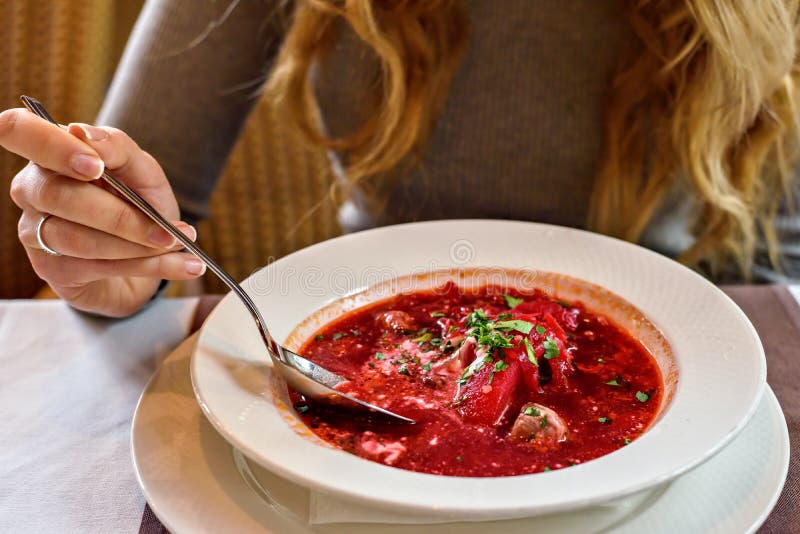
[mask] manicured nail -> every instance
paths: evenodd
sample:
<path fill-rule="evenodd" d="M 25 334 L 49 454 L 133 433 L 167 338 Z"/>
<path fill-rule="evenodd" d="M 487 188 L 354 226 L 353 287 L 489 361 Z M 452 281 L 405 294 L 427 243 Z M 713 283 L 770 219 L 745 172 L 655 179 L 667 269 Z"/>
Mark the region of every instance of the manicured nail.
<path fill-rule="evenodd" d="M 177 239 L 165 230 L 159 227 L 155 227 L 150 230 L 148 234 L 148 241 L 156 246 L 164 248 L 171 248 L 177 243 Z"/>
<path fill-rule="evenodd" d="M 99 141 L 104 139 L 108 137 L 108 133 L 104 129 L 96 127 L 91 125 L 80 123 L 76 123 L 74 124 L 83 131 L 85 136 L 87 140 L 94 141 Z"/>
<path fill-rule="evenodd" d="M 171 223 L 179 230 L 179 231 L 185 235 L 192 241 L 196 241 L 197 237 L 197 230 L 193 226 L 181 221 Z"/>
<path fill-rule="evenodd" d="M 206 265 L 200 260 L 196 258 L 190 258 L 185 261 L 185 268 L 187 273 L 191 275 L 202 275 L 206 269 Z"/>
<path fill-rule="evenodd" d="M 94 179 L 99 178 L 104 169 L 104 164 L 100 159 L 92 155 L 84 154 L 75 154 L 71 160 L 71 166 L 74 171 L 86 177 Z"/>

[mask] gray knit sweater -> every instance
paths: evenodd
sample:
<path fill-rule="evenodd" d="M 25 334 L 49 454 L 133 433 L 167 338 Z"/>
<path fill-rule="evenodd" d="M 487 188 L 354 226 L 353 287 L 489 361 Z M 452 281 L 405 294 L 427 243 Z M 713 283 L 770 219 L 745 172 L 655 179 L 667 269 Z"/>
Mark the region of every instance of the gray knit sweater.
<path fill-rule="evenodd" d="M 640 46 L 615 2 L 610 0 L 468 0 L 471 34 L 467 55 L 454 80 L 442 116 L 438 120 L 421 167 L 400 176 L 381 212 L 372 212 L 355 197 L 341 209 L 340 218 L 345 230 L 416 220 L 480 217 L 528 220 L 578 227 L 584 226 L 591 187 L 602 144 L 603 107 L 610 81 L 622 57 Z M 209 196 L 281 42 L 284 25 L 271 2 L 263 0 L 149 0 L 130 40 L 98 121 L 124 129 L 159 160 L 168 175 L 186 218 L 207 217 Z M 334 135 L 348 131 L 363 118 L 363 104 L 376 67 L 353 35 L 344 27 L 337 45 L 318 70 L 316 83 L 327 130 Z M 693 243 L 685 225 L 693 207 L 687 196 L 678 192 L 667 200 L 644 234 L 641 244 L 673 257 Z M 778 222 L 786 260 L 784 270 L 789 279 L 800 280 L 800 218 L 783 215 Z M 762 281 L 787 281 L 787 277 L 770 269 L 760 257 L 754 273 Z"/>

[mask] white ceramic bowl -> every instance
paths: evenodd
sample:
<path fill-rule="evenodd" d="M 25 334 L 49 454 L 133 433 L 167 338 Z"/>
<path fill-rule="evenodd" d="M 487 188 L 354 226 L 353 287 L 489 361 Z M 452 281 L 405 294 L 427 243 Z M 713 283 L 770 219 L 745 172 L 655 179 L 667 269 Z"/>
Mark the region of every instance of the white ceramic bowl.
<path fill-rule="evenodd" d="M 442 519 L 476 520 L 523 517 L 606 502 L 642 491 L 671 479 L 707 460 L 726 445 L 744 426 L 755 409 L 765 386 L 766 364 L 760 341 L 748 319 L 728 297 L 700 276 L 665 257 L 629 243 L 578 230 L 524 222 L 476 220 L 456 220 L 394 226 L 348 235 L 309 247 L 281 259 L 249 277 L 243 285 L 258 304 L 275 338 L 292 346 L 338 312 L 389 294 L 364 290 L 377 284 L 396 291 L 408 280 L 430 280 L 426 273 L 487 267 L 515 270 L 528 282 L 566 298 L 578 296 L 594 310 L 611 316 L 640 338 L 655 355 L 665 377 L 667 393 L 656 424 L 629 446 L 579 466 L 539 474 L 492 478 L 443 477 L 382 466 L 328 446 L 308 431 L 290 408 L 247 311 L 229 294 L 215 309 L 203 327 L 192 363 L 192 382 L 201 407 L 215 428 L 231 443 L 262 466 L 307 487 L 351 501 L 389 511 Z M 588 290 L 572 283 L 574 278 L 589 282 Z M 625 301 L 596 288 L 596 284 Z M 344 304 L 330 305 L 345 296 Z"/>

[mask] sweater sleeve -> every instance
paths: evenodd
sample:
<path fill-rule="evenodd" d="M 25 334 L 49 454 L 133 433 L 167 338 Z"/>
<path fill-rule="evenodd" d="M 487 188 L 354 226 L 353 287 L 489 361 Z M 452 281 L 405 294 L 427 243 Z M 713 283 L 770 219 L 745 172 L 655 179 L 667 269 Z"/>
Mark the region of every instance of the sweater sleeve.
<path fill-rule="evenodd" d="M 193 222 L 208 216 L 209 197 L 250 111 L 258 99 L 261 87 L 282 40 L 287 8 L 279 8 L 279 0 L 147 0 L 134 28 L 97 120 L 99 124 L 114 126 L 125 131 L 144 149 L 159 161 L 170 181 L 181 208 L 183 218 Z"/>

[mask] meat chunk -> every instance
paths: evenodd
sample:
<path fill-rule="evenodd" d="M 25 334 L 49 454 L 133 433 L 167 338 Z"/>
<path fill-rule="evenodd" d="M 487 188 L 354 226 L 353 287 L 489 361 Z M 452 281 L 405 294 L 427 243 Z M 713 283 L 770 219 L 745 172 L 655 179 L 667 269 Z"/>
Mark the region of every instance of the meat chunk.
<path fill-rule="evenodd" d="M 472 337 L 468 337 L 462 343 L 457 350 L 445 358 L 433 364 L 434 370 L 440 370 L 452 373 L 461 373 L 469 364 L 475 360 L 476 356 L 476 350 L 478 346 L 476 340 Z"/>
<path fill-rule="evenodd" d="M 393 310 L 391 311 L 383 312 L 376 316 L 376 321 L 379 326 L 393 330 L 393 331 L 402 333 L 407 332 L 411 332 L 417 330 L 417 325 L 413 317 L 406 312 Z"/>
<path fill-rule="evenodd" d="M 523 406 L 511 430 L 510 438 L 527 443 L 542 452 L 554 449 L 567 439 L 567 426 L 564 420 L 552 409 L 536 403 L 528 403 Z"/>

